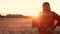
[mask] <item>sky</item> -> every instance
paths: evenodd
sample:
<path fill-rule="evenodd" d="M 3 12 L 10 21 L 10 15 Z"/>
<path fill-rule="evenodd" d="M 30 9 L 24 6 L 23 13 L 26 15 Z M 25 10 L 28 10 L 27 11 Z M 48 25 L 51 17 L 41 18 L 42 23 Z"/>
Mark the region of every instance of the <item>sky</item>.
<path fill-rule="evenodd" d="M 59 5 L 60 1 L 60 0 L 0 0 L 0 13 L 1 15 L 14 14 L 21 14 L 30 16 L 33 15 L 37 15 L 39 11 L 40 13 L 42 10 L 42 4 L 45 2 L 49 2 L 51 7 L 51 10 L 55 12 L 59 15 L 60 15 L 60 3 Z"/>

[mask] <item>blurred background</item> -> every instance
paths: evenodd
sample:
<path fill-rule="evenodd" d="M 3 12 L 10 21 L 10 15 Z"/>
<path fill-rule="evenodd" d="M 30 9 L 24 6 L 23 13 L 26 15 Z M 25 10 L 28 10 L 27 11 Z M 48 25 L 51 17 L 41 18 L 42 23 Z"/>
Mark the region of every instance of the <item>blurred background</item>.
<path fill-rule="evenodd" d="M 51 7 L 51 10 L 58 14 L 60 18 L 60 3 L 59 5 L 60 1 L 59 3 L 60 0 L 0 0 L 0 34 L 38 34 L 38 29 L 36 28 L 32 28 L 32 17 L 37 17 L 39 12 L 43 11 L 42 10 L 42 4 L 45 2 L 49 2 Z M 59 26 L 57 27 L 56 27 L 55 31 L 56 33 L 55 34 L 59 33 L 57 34 L 60 34 L 60 26 Z"/>

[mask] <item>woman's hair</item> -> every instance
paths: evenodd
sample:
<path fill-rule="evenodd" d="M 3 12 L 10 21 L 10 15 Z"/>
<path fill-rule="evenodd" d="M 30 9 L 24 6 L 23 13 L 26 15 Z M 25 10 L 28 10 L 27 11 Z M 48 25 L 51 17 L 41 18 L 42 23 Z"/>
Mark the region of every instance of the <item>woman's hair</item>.
<path fill-rule="evenodd" d="M 49 2 L 44 2 L 43 5 L 48 4 L 46 5 L 50 5 Z"/>

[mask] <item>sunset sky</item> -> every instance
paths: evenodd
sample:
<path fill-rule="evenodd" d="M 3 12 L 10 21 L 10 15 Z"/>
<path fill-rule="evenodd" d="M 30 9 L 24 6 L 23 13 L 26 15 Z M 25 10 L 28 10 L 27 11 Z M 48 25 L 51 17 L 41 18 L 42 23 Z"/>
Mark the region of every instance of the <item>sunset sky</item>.
<path fill-rule="evenodd" d="M 49 2 L 51 7 L 51 10 L 55 12 L 60 15 L 60 0 L 0 0 L 0 14 L 4 15 L 11 14 L 18 14 L 29 15 L 29 16 L 33 15 L 37 15 L 37 13 L 42 11 L 42 4 L 45 2 Z"/>

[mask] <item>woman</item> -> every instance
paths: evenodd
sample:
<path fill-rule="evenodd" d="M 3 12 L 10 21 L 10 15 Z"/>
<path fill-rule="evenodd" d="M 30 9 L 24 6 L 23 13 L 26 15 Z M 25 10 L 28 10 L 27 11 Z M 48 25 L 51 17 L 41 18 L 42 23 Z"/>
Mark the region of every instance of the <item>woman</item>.
<path fill-rule="evenodd" d="M 39 32 L 39 34 L 54 34 L 54 30 L 56 25 L 55 24 L 59 22 L 59 18 L 57 14 L 52 11 L 51 12 L 50 4 L 48 2 L 44 2 L 43 5 L 43 11 L 39 13 L 39 15 L 37 19 L 33 19 L 32 23 L 32 27 L 37 27 Z"/>

